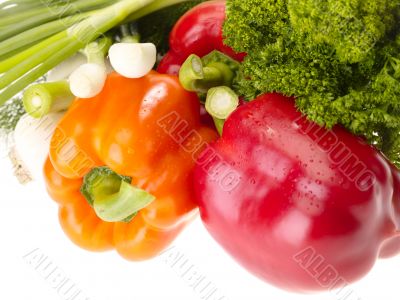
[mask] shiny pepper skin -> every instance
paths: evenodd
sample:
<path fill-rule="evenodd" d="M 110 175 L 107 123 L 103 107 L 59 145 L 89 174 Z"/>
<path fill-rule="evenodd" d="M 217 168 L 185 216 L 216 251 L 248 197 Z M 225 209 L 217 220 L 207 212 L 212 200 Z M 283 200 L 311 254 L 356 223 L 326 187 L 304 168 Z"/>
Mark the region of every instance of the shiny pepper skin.
<path fill-rule="evenodd" d="M 222 137 L 203 152 L 197 164 L 195 175 L 195 188 L 202 219 L 209 232 L 237 261 L 252 273 L 270 283 L 284 289 L 297 292 L 310 292 L 339 288 L 364 276 L 372 267 L 378 257 L 391 257 L 400 251 L 400 172 L 371 146 L 338 126 L 329 131 L 305 119 L 295 108 L 293 100 L 276 94 L 267 94 L 238 108 L 225 123 Z"/>
<path fill-rule="evenodd" d="M 202 3 L 196 6 L 183 15 L 175 25 L 170 34 L 170 50 L 159 64 L 157 71 L 161 73 L 174 74 L 178 74 L 180 67 L 190 54 L 195 54 L 202 57 L 208 54 L 213 50 L 217 50 L 239 61 L 243 60 L 245 54 L 237 54 L 229 47 L 223 44 L 223 35 L 222 30 L 225 19 L 225 0 L 214 0 Z"/>
<path fill-rule="evenodd" d="M 141 260 L 153 257 L 167 247 L 196 213 L 192 181 L 195 158 L 207 142 L 217 138 L 216 132 L 200 124 L 199 103 L 196 95 L 186 92 L 180 85 L 176 77 L 152 72 L 141 79 L 128 79 L 114 73 L 109 76 L 102 92 L 92 99 L 77 99 L 58 125 L 51 141 L 50 154 L 44 169 L 45 179 L 49 194 L 58 203 L 60 224 L 67 235 L 78 246 L 91 251 L 102 251 L 116 249 L 120 255 L 129 260 Z M 119 174 L 131 177 L 133 185 L 147 191 L 156 197 L 155 201 L 143 209 L 129 222 L 105 222 L 99 218 L 80 192 L 84 177 L 92 168 L 106 166 Z"/>

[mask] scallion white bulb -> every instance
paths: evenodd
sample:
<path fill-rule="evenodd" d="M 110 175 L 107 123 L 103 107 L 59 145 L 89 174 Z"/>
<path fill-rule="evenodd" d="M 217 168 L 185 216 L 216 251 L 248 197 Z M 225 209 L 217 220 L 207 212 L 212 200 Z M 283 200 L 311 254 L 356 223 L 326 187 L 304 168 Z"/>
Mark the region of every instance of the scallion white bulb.
<path fill-rule="evenodd" d="M 150 72 L 154 66 L 156 62 L 157 58 L 157 53 L 156 46 L 151 43 L 116 43 L 111 46 L 109 50 L 109 56 L 111 64 L 115 71 L 121 75 L 128 78 L 140 78 L 144 76 Z"/>
<path fill-rule="evenodd" d="M 105 66 L 103 65 L 92 63 L 86 63 L 77 68 L 70 76 L 69 79 L 71 92 L 77 97 L 82 98 L 91 98 L 99 94 L 102 90 L 105 84 L 107 76 L 107 71 Z"/>

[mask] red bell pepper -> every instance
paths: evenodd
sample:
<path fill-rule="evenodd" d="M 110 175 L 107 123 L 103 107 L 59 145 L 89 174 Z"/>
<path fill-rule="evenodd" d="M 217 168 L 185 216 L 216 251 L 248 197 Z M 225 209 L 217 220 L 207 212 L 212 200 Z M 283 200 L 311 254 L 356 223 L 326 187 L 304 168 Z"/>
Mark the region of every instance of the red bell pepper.
<path fill-rule="evenodd" d="M 195 176 L 195 188 L 202 219 L 211 235 L 241 264 L 257 276 L 281 288 L 298 292 L 306 292 L 339 288 L 364 276 L 372 267 L 377 257 L 388 257 L 400 252 L 400 172 L 374 148 L 340 127 L 327 130 L 305 119 L 295 108 L 293 100 L 276 94 L 268 94 L 238 108 L 226 121 L 221 139 L 210 146 L 198 159 Z"/>
<path fill-rule="evenodd" d="M 170 50 L 161 61 L 158 67 L 157 72 L 178 75 L 180 67 L 191 53 L 202 57 L 208 54 L 214 50 L 217 50 L 241 62 L 246 54 L 237 54 L 229 47 L 223 44 L 223 39 L 222 26 L 225 20 L 225 0 L 214 0 L 205 2 L 195 7 L 182 16 L 176 24 L 170 34 Z"/>

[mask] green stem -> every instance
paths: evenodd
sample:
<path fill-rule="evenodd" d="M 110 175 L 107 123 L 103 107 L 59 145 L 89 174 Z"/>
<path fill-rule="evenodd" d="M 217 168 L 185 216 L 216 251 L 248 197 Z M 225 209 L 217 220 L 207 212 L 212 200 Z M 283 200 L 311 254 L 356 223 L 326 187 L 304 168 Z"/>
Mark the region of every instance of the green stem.
<path fill-rule="evenodd" d="M 69 44 L 69 40 L 66 32 L 62 32 L 54 36 L 56 41 L 48 46 L 30 56 L 29 59 L 25 60 L 13 67 L 12 72 L 5 73 L 0 79 L 0 89 L 4 88 L 18 78 L 26 73 L 26 70 L 32 69 L 42 63 L 47 59 L 52 56 L 53 53 L 56 53 L 67 46 Z"/>
<path fill-rule="evenodd" d="M 34 69 L 29 71 L 15 81 L 4 89 L 0 94 L 0 107 L 6 101 L 11 98 L 19 92 L 24 88 L 45 74 L 50 70 L 55 67 L 61 62 L 69 58 L 75 54 L 81 47 L 81 45 L 72 44 L 68 44 L 65 48 L 55 54 L 39 66 Z"/>
<path fill-rule="evenodd" d="M 23 95 L 23 102 L 25 110 L 28 114 L 35 118 L 41 118 L 51 112 L 58 112 L 66 110 L 70 105 L 74 99 L 69 87 L 69 83 L 66 81 L 60 81 L 58 82 L 49 82 L 37 84 L 31 86 L 26 89 Z"/>
<path fill-rule="evenodd" d="M 125 21 L 126 23 L 135 21 L 145 16 L 162 9 L 173 5 L 189 1 L 191 0 L 157 0 L 152 3 L 141 9 L 131 14 Z"/>
<path fill-rule="evenodd" d="M 138 188 L 131 185 L 131 178 L 117 174 L 107 167 L 99 167 L 93 169 L 84 177 L 84 181 L 81 188 L 81 192 L 88 202 L 94 209 L 99 218 L 107 222 L 126 222 L 131 220 L 139 211 L 147 206 L 155 200 L 155 197 L 144 190 Z"/>
<path fill-rule="evenodd" d="M 122 0 L 108 7 L 94 13 L 84 20 L 64 31 L 43 41 L 39 46 L 35 46 L 12 58 L 18 62 L 21 61 L 21 55 L 24 60 L 14 67 L 9 69 L 0 79 L 0 89 L 4 89 L 0 95 L 0 105 L 38 78 L 42 76 L 64 60 L 70 57 L 82 48 L 83 46 L 99 37 L 103 33 L 120 24 L 130 14 L 137 10 L 142 8 L 155 0 Z M 0 62 L 0 70 L 4 68 L 4 62 Z M 29 58 L 29 53 L 33 55 Z M 7 67 L 8 60 L 5 64 Z M 5 88 L 8 83 L 10 85 Z"/>
<path fill-rule="evenodd" d="M 208 91 L 205 107 L 208 113 L 212 116 L 218 119 L 223 120 L 227 119 L 232 112 L 238 107 L 239 103 L 239 98 L 231 88 L 224 86 L 212 88 Z"/>
<path fill-rule="evenodd" d="M 12 14 L 18 13 L 25 10 L 29 9 L 33 9 L 38 7 L 42 5 L 41 4 L 40 1 L 37 1 L 29 3 L 23 4 L 19 4 L 15 5 L 15 1 L 7 1 L 0 4 L 0 17 L 3 18 L 11 15 Z M 14 5 L 13 7 L 9 7 L 10 5 Z"/>
<path fill-rule="evenodd" d="M 222 136 L 224 124 L 225 124 L 225 120 L 220 119 L 213 117 L 213 120 L 216 128 L 220 136 Z"/>
<path fill-rule="evenodd" d="M 65 11 L 61 11 L 57 13 L 49 11 L 49 8 L 42 8 L 41 12 L 36 14 L 32 14 L 32 16 L 25 16 L 19 20 L 12 19 L 8 20 L 4 20 L 3 23 L 9 22 L 10 24 L 0 25 L 0 41 L 4 40 L 18 34 L 47 22 L 49 22 L 72 15 L 94 10 L 106 6 L 105 5 L 94 5 L 90 7 L 82 9 L 75 8 L 71 8 Z"/>
<path fill-rule="evenodd" d="M 1 86 L 0 105 L 19 92 L 25 87 L 40 77 L 60 63 L 74 54 L 86 44 L 92 41 L 105 32 L 126 20 L 129 15 L 134 16 L 135 11 L 141 14 L 145 14 L 170 5 L 185 2 L 185 0 L 121 0 L 107 7 L 97 11 L 90 12 L 87 18 L 66 30 L 67 37 L 63 36 L 66 32 L 62 32 L 50 37 L 31 47 L 9 58 L 4 61 L 0 62 L 0 73 L 4 73 L 1 78 L 3 86 Z M 0 30 L 0 42 L 6 36 L 10 34 L 9 28 L 5 32 Z M 25 28 L 19 28 L 20 30 L 13 31 L 14 34 L 32 27 L 32 23 L 28 24 L 24 24 Z M 35 62 L 31 61 L 31 57 L 35 57 Z M 7 88 L 3 85 L 8 82 Z M 39 57 L 43 58 L 39 63 Z"/>
<path fill-rule="evenodd" d="M 88 63 L 92 63 L 97 64 L 103 66 L 105 66 L 104 60 L 112 44 L 112 39 L 108 36 L 103 36 L 103 37 L 95 41 L 90 43 L 86 46 L 82 52 L 86 57 L 88 61 Z"/>
<path fill-rule="evenodd" d="M 92 41 L 103 33 L 118 25 L 124 21 L 127 17 L 131 13 L 144 7 L 155 0 L 121 0 L 110 6 L 101 10 L 85 20 L 84 20 L 75 26 L 73 26 L 68 30 L 69 34 L 75 38 L 84 42 L 84 43 L 88 43 Z"/>
<path fill-rule="evenodd" d="M 43 6 L 43 4 L 41 0 L 29 1 L 22 1 L 19 0 L 15 1 L 6 1 L 0 4 L 0 15 L 1 17 L 8 16 L 28 10 Z M 59 2 L 62 0 L 58 0 L 55 2 Z"/>
<path fill-rule="evenodd" d="M 192 54 L 187 59 L 182 66 L 180 70 L 179 76 L 180 82 L 185 89 L 192 92 L 202 93 L 206 93 L 209 89 L 216 86 L 227 85 L 231 85 L 235 74 L 233 70 L 231 70 L 229 66 L 222 62 L 211 62 L 207 65 L 204 65 L 202 60 L 199 56 Z"/>
<path fill-rule="evenodd" d="M 40 40 L 39 40 L 34 43 L 30 44 L 27 45 L 19 48 L 15 50 L 11 51 L 6 54 L 2 55 L 0 55 L 0 69 L 2 64 L 2 62 L 7 60 L 14 56 L 15 56 L 24 51 L 25 51 L 31 47 L 35 45 L 34 44 L 42 42 L 44 39 Z M 1 71 L 0 73 L 1 75 Z"/>
<path fill-rule="evenodd" d="M 121 43 L 139 43 L 141 38 L 139 33 L 137 29 L 133 32 L 128 24 L 124 24 L 120 26 L 121 36 Z"/>
<path fill-rule="evenodd" d="M 1 3 L 0 4 L 0 9 L 1 11 L 5 11 L 5 8 L 8 6 L 13 4 L 13 2 L 11 1 L 5 1 Z"/>
<path fill-rule="evenodd" d="M 30 59 L 35 55 L 42 53 L 44 53 L 43 58 L 48 56 L 52 54 L 51 52 L 47 51 L 48 47 L 49 47 L 62 40 L 67 37 L 66 31 L 63 31 L 46 39 L 31 47 L 5 60 L 0 63 L 0 74 L 11 70 L 15 70 L 16 66 Z M 10 76 L 15 74 L 12 72 L 7 75 Z M 24 70 L 25 72 L 31 70 L 27 68 Z M 18 78 L 18 74 L 15 78 Z M 0 89 L 4 87 L 0 87 Z"/>
<path fill-rule="evenodd" d="M 10 38 L 1 42 L 0 43 L 0 56 L 2 56 L 29 45 L 35 44 L 37 42 L 62 31 L 74 24 L 84 19 L 89 14 L 86 13 L 68 17 L 47 23 L 31 29 Z"/>
<path fill-rule="evenodd" d="M 54 20 L 100 8 L 113 3 L 109 0 L 88 0 L 82 1 L 81 1 L 62 3 L 58 3 L 47 5 L 43 3 L 39 6 L 37 8 L 24 10 L 22 12 L 14 14 L 10 14 L 0 20 L 0 27 L 4 28 L 8 27 L 10 31 L 9 32 L 22 28 L 30 28 Z"/>

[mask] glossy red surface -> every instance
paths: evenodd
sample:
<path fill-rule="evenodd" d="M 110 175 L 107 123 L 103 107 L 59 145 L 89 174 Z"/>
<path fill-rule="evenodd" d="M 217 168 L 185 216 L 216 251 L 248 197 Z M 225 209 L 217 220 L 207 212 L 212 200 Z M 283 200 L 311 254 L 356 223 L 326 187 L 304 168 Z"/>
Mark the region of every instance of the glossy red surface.
<path fill-rule="evenodd" d="M 330 131 L 304 119 L 295 108 L 293 100 L 271 93 L 240 107 L 231 115 L 225 124 L 222 138 L 205 150 L 197 163 L 195 179 L 195 188 L 202 219 L 211 235 L 242 265 L 255 275 L 281 288 L 298 292 L 309 292 L 337 288 L 361 278 L 370 270 L 379 256 L 385 257 L 397 254 L 400 250 L 400 173 L 383 156 L 361 139 L 352 135 L 339 126 Z"/>
<path fill-rule="evenodd" d="M 202 57 L 214 50 L 220 51 L 239 61 L 243 60 L 245 54 L 236 54 L 230 47 L 223 45 L 223 36 L 222 29 L 225 18 L 225 1 L 219 0 L 205 2 L 195 7 L 186 13 L 175 25 L 170 35 L 170 50 L 160 63 L 157 72 L 178 75 L 180 67 L 190 54 L 195 54 Z"/>

